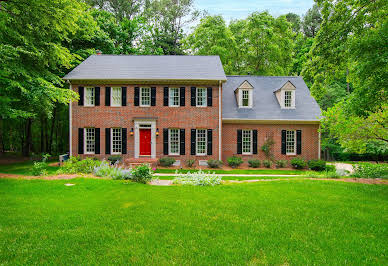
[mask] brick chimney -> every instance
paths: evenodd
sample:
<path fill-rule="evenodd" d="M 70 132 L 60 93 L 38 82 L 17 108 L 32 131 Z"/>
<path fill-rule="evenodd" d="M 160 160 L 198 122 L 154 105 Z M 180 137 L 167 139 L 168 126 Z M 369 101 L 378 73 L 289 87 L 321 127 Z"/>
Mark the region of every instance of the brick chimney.
<path fill-rule="evenodd" d="M 96 49 L 96 54 L 99 55 L 103 54 L 102 53 L 102 51 L 98 49 L 97 51 Z"/>

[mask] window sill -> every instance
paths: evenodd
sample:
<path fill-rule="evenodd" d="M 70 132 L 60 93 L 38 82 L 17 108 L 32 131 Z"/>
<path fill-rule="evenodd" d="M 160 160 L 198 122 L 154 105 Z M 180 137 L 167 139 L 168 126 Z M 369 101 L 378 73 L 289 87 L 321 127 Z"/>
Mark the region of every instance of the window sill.
<path fill-rule="evenodd" d="M 286 156 L 296 156 L 298 154 L 294 153 L 286 153 Z"/>
<path fill-rule="evenodd" d="M 178 105 L 170 105 L 167 107 L 173 107 L 176 108 L 181 106 Z"/>
<path fill-rule="evenodd" d="M 179 154 L 168 154 L 168 156 L 175 157 L 182 156 Z"/>
<path fill-rule="evenodd" d="M 139 105 L 139 107 L 147 107 L 145 108 L 150 107 L 151 107 L 151 105 Z"/>
<path fill-rule="evenodd" d="M 203 156 L 209 156 L 206 154 L 197 154 L 194 156 L 200 156 L 198 157 Z"/>
<path fill-rule="evenodd" d="M 204 108 L 209 106 L 197 106 L 195 107 Z"/>

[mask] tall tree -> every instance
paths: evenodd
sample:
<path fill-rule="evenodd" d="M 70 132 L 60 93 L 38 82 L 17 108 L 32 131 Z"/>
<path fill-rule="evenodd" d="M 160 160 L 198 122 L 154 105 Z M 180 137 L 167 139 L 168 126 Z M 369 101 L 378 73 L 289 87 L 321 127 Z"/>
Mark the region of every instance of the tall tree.
<path fill-rule="evenodd" d="M 289 13 L 285 15 L 288 22 L 290 22 L 292 24 L 292 28 L 295 33 L 296 33 L 300 32 L 301 28 L 301 21 L 300 16 L 294 13 Z"/>
<path fill-rule="evenodd" d="M 314 38 L 320 27 L 321 21 L 322 23 L 322 18 L 319 6 L 315 3 L 314 6 L 308 10 L 306 14 L 303 18 L 302 27 L 305 36 Z"/>

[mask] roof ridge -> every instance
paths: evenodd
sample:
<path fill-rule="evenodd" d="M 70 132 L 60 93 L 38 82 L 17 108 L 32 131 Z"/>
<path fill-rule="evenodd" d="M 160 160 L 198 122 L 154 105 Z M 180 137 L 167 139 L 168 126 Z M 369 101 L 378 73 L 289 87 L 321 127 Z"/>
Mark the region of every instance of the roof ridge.
<path fill-rule="evenodd" d="M 140 56 L 149 56 L 172 57 L 220 57 L 217 55 L 147 55 L 129 54 L 99 54 L 101 55 L 94 54 L 90 55 L 93 56 Z"/>
<path fill-rule="evenodd" d="M 269 76 L 255 75 L 226 75 L 226 77 L 255 77 L 272 78 L 299 78 L 302 76 L 273 76 L 267 75 Z"/>

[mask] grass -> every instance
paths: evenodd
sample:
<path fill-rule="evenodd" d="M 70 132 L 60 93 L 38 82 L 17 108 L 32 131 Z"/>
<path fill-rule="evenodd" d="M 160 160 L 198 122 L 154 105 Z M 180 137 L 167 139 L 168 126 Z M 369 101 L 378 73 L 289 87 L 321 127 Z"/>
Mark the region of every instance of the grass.
<path fill-rule="evenodd" d="M 206 169 L 205 172 L 210 172 L 218 174 L 268 174 L 295 175 L 299 175 L 303 174 L 304 170 L 292 170 L 270 169 L 234 169 L 230 170 L 216 169 Z M 175 173 L 177 169 L 156 169 L 155 173 Z M 178 169 L 179 174 L 180 173 L 195 172 L 200 171 L 196 169 Z"/>
<path fill-rule="evenodd" d="M 180 265 L 251 264 L 335 264 L 362 265 L 366 264 L 387 265 L 388 259 L 388 186 L 371 185 L 324 181 L 307 181 L 267 182 L 251 184 L 225 185 L 213 187 L 192 187 L 182 186 L 162 187 L 108 180 L 82 179 L 49 181 L 43 180 L 17 180 L 1 179 L 0 187 L 0 264 L 154 264 L 163 265 L 176 264 Z M 66 187 L 63 183 L 74 183 L 76 186 Z"/>
<path fill-rule="evenodd" d="M 31 176 L 32 174 L 33 161 L 28 161 L 24 162 L 16 163 L 4 165 L 0 165 L 0 173 L 13 174 L 28 176 Z M 54 175 L 59 168 L 59 166 L 48 166 L 47 170 L 49 175 Z"/>
<path fill-rule="evenodd" d="M 266 179 L 300 179 L 306 177 L 304 176 L 297 176 L 299 177 L 291 176 L 259 176 L 261 177 L 253 176 L 224 176 L 223 175 L 222 180 L 247 180 Z M 161 179 L 162 180 L 172 180 L 177 176 L 158 176 L 157 178 Z"/>

